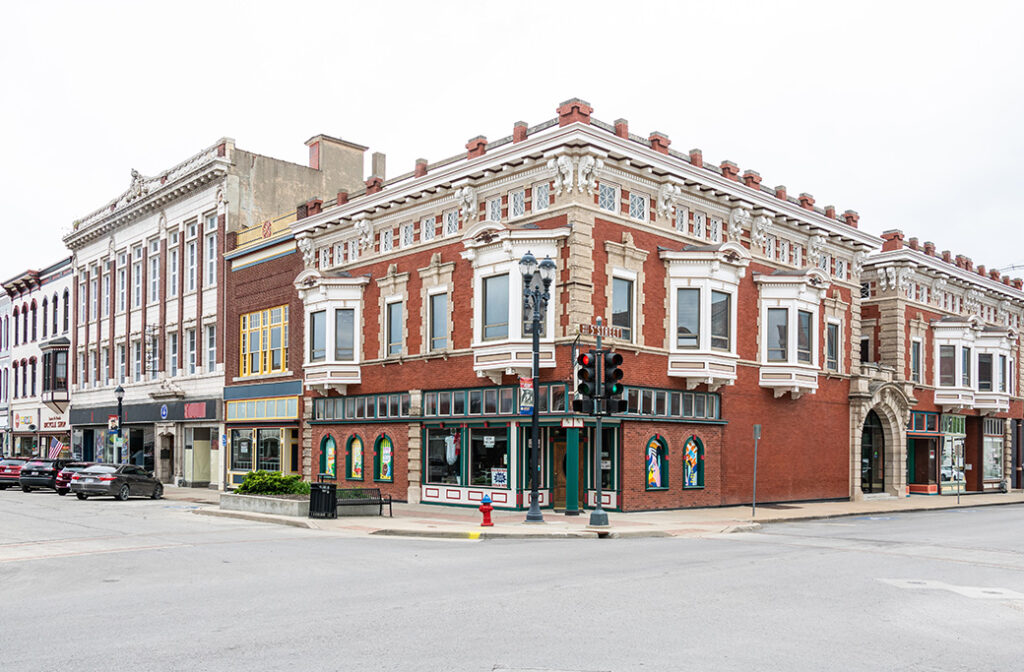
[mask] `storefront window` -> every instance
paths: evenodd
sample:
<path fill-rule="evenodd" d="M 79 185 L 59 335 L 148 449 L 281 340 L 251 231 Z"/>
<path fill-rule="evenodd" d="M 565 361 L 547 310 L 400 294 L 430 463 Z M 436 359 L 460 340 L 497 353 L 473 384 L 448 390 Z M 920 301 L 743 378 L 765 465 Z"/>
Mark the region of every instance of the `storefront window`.
<path fill-rule="evenodd" d="M 506 428 L 482 428 L 470 430 L 470 459 L 469 468 L 471 485 L 504 488 L 508 488 L 508 437 Z"/>
<path fill-rule="evenodd" d="M 461 436 L 459 431 L 454 429 L 429 429 L 427 440 L 427 483 L 434 484 L 442 484 L 461 485 L 460 473 L 461 469 Z"/>
<path fill-rule="evenodd" d="M 700 488 L 704 486 L 704 450 L 702 442 L 695 436 L 691 436 L 685 441 L 683 452 L 684 478 L 683 488 Z"/>
<path fill-rule="evenodd" d="M 253 430 L 249 429 L 233 429 L 231 432 L 231 471 L 251 471 L 253 466 Z"/>
<path fill-rule="evenodd" d="M 348 480 L 363 480 L 363 446 L 361 438 L 357 435 L 353 435 L 348 441 L 346 457 L 346 471 Z"/>
<path fill-rule="evenodd" d="M 275 471 L 280 471 L 281 429 L 258 429 L 257 434 L 258 451 L 257 454 L 257 470 Z"/>
<path fill-rule="evenodd" d="M 645 449 L 646 477 L 646 490 L 655 490 L 668 488 L 669 467 L 667 442 L 656 436 L 650 438 L 647 443 Z"/>
<path fill-rule="evenodd" d="M 392 482 L 394 478 L 394 448 L 393 443 L 390 437 L 386 435 L 381 435 L 376 442 L 374 452 L 374 481 Z"/>
<path fill-rule="evenodd" d="M 1002 465 L 1003 449 L 1003 440 L 997 437 L 985 436 L 983 446 L 984 449 L 983 462 L 984 467 L 983 476 L 985 480 L 1000 480 L 1003 475 Z"/>
<path fill-rule="evenodd" d="M 337 460 L 336 451 L 336 444 L 334 438 L 328 435 L 321 442 L 320 469 L 320 473 L 327 475 L 332 478 L 336 477 Z"/>

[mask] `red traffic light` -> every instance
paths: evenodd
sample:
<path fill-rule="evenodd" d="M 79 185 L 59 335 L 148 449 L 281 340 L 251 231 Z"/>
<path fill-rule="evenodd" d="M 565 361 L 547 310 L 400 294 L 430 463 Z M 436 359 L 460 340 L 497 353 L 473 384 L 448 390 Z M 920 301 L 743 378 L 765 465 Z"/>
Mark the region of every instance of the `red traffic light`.
<path fill-rule="evenodd" d="M 581 353 L 577 359 L 577 363 L 581 366 L 587 367 L 592 366 L 594 362 L 593 358 L 589 352 L 585 353 Z"/>

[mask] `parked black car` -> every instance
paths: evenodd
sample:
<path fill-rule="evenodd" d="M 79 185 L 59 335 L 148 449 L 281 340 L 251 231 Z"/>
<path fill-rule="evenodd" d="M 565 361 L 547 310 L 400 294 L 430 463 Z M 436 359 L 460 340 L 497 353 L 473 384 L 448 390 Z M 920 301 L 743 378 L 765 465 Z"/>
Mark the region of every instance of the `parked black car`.
<path fill-rule="evenodd" d="M 96 464 L 72 475 L 71 489 L 81 501 L 91 496 L 111 496 L 121 501 L 125 501 L 131 496 L 146 496 L 155 499 L 161 498 L 163 493 L 163 485 L 149 472 L 135 465 L 127 464 L 116 465 L 108 464 Z"/>
<path fill-rule="evenodd" d="M 19 484 L 22 490 L 27 493 L 35 488 L 56 489 L 56 478 L 69 461 L 64 459 L 48 459 L 36 458 L 29 461 L 23 465 L 19 475 Z"/>

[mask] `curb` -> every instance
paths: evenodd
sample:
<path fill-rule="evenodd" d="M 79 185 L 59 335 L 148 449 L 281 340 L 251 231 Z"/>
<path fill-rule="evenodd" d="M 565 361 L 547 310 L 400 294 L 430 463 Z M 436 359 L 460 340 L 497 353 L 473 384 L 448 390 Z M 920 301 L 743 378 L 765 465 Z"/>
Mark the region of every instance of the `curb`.
<path fill-rule="evenodd" d="M 565 539 L 569 538 L 588 539 L 598 539 L 598 534 L 594 532 L 578 531 L 569 531 L 558 533 L 537 533 L 497 532 L 485 531 L 479 532 L 436 530 L 414 530 L 387 528 L 381 528 L 368 533 L 377 536 L 393 536 L 419 538 L 432 538 L 478 540 L 495 539 Z"/>
<path fill-rule="evenodd" d="M 233 511 L 228 511 L 212 509 L 196 509 L 191 512 L 198 515 L 239 519 L 251 521 L 277 524 L 307 529 L 320 529 L 305 519 L 291 519 L 271 517 L 264 515 Z"/>
<path fill-rule="evenodd" d="M 895 510 L 882 510 L 855 512 L 842 512 L 826 514 L 762 519 L 758 524 L 796 522 L 816 520 L 824 520 L 836 518 L 873 516 L 902 514 L 906 513 L 937 512 L 962 509 L 998 506 L 1005 506 L 1024 505 L 1024 502 L 1016 501 L 1009 502 L 985 502 L 937 507 L 919 507 Z"/>

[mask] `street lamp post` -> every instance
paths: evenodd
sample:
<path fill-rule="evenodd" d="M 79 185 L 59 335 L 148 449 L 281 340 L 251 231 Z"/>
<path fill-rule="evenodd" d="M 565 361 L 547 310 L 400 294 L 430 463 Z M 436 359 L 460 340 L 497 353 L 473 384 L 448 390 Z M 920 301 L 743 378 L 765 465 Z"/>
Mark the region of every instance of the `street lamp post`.
<path fill-rule="evenodd" d="M 539 505 L 539 422 L 537 402 L 538 397 L 539 371 L 540 326 L 546 310 L 549 297 L 549 288 L 554 278 L 556 269 L 555 264 L 548 256 L 538 264 L 536 257 L 529 250 L 521 259 L 519 265 L 523 280 L 523 289 L 524 311 L 531 311 L 532 359 L 532 372 L 534 401 L 531 414 L 530 482 L 531 486 L 530 504 L 525 522 L 543 522 L 543 517 Z M 534 286 L 534 277 L 539 272 L 542 286 Z"/>
<path fill-rule="evenodd" d="M 125 391 L 121 385 L 118 386 L 115 390 L 115 394 L 117 401 L 117 415 L 118 419 L 117 432 L 117 451 L 121 453 L 123 440 L 122 437 L 123 407 L 123 399 Z M 120 455 L 114 455 L 114 462 L 116 463 L 120 461 Z"/>

